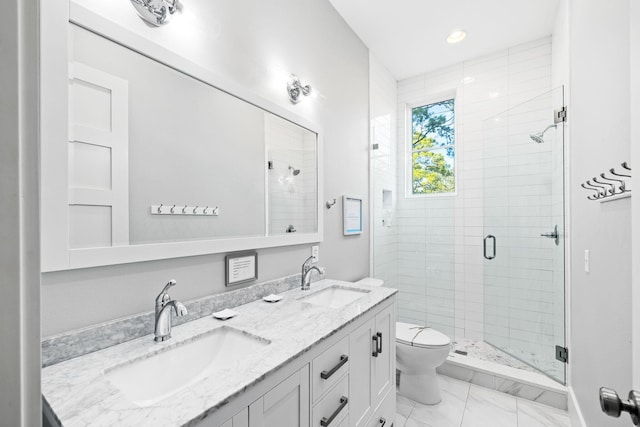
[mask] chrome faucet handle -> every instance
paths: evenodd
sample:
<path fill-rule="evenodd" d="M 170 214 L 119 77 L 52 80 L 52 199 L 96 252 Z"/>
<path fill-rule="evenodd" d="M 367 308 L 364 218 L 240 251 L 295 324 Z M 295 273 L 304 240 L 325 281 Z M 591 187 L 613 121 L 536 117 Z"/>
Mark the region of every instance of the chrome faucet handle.
<path fill-rule="evenodd" d="M 309 264 L 311 264 L 314 258 L 313 256 L 309 256 L 304 262 L 302 266 L 303 274 L 307 271 L 309 270 L 310 266 Z"/>
<path fill-rule="evenodd" d="M 175 279 L 172 279 L 166 284 L 162 290 L 158 295 L 156 298 L 156 306 L 163 306 L 170 298 L 167 292 L 169 288 L 176 285 L 177 283 Z"/>

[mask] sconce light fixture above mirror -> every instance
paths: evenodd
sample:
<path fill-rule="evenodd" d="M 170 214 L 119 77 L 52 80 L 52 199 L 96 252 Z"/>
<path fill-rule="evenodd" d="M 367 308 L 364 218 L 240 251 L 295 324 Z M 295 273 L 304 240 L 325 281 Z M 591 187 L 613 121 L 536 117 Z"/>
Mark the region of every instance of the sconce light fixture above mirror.
<path fill-rule="evenodd" d="M 141 18 L 152 25 L 159 26 L 165 25 L 169 22 L 170 18 L 180 7 L 179 0 L 130 0 L 132 4 Z"/>
<path fill-rule="evenodd" d="M 302 85 L 299 80 L 297 76 L 292 75 L 287 85 L 287 89 L 290 100 L 292 104 L 298 104 L 301 100 L 300 95 L 308 96 L 312 93 L 312 89 L 310 85 Z"/>

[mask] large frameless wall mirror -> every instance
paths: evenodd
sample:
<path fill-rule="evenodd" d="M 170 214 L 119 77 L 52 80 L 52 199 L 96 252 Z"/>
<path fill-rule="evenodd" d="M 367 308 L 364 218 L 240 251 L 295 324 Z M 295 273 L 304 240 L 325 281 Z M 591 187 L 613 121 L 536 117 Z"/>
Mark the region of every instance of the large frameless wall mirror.
<path fill-rule="evenodd" d="M 321 241 L 319 158 L 320 135 L 316 127 L 249 94 L 233 95 L 216 87 L 198 72 L 198 67 L 186 70 L 158 60 L 142 49 L 115 41 L 89 29 L 86 21 L 80 26 L 67 20 L 68 75 L 66 93 L 68 108 L 67 146 L 59 145 L 53 148 L 43 143 L 43 213 L 50 209 L 69 226 L 63 232 L 43 216 L 43 256 L 44 272 L 85 267 Z M 51 162 L 66 156 L 66 170 L 54 168 Z"/>

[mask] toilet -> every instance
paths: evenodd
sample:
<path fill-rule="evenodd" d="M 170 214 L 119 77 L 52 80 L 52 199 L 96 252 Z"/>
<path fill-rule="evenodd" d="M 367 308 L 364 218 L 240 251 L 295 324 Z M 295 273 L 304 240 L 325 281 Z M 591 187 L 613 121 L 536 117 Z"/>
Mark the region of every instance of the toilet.
<path fill-rule="evenodd" d="M 450 347 L 450 340 L 448 336 L 434 329 L 408 323 L 396 322 L 396 366 L 400 373 L 400 378 L 398 390 L 399 394 L 417 402 L 429 405 L 438 404 L 441 400 L 440 391 L 436 375 L 436 368 L 444 363 L 449 353 Z"/>
<path fill-rule="evenodd" d="M 430 405 L 438 404 L 441 400 L 441 396 L 436 374 L 436 368 L 444 363 L 449 353 L 451 341 L 448 336 L 434 329 L 420 325 L 401 322 L 396 322 L 396 367 L 400 372 L 400 378 L 398 390 L 399 394 L 420 403 Z M 372 286 L 380 286 L 384 283 L 381 279 L 365 278 L 356 283 Z"/>

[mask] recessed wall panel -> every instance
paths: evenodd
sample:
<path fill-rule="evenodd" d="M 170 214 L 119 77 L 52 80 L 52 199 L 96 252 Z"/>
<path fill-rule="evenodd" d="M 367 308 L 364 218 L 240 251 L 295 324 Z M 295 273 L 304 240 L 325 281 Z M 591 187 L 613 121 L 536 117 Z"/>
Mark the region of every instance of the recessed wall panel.
<path fill-rule="evenodd" d="M 83 188 L 111 190 L 112 184 L 111 174 L 112 168 L 112 163 L 111 148 L 107 147 L 79 142 L 72 142 L 69 147 L 70 183 L 70 188 Z"/>
<path fill-rule="evenodd" d="M 76 125 L 80 125 L 107 131 L 111 131 L 111 92 L 110 90 L 79 79 L 73 79 L 70 83 L 70 114 L 71 122 Z"/>
<path fill-rule="evenodd" d="M 70 219 L 70 230 L 69 243 L 71 249 L 75 249 L 97 247 L 107 247 L 112 245 L 112 210 L 110 206 L 70 205 L 69 209 Z"/>

